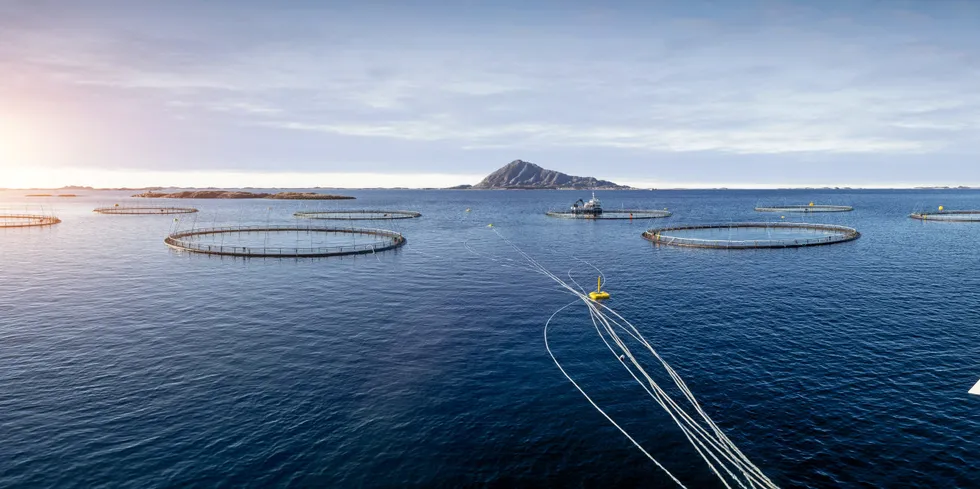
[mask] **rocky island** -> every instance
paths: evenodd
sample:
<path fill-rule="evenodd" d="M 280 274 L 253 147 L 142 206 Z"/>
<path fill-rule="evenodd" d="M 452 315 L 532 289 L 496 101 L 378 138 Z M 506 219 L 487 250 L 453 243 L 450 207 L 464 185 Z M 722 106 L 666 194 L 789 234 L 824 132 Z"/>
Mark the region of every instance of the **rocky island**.
<path fill-rule="evenodd" d="M 494 172 L 475 185 L 461 185 L 451 189 L 564 189 L 587 190 L 623 190 L 630 189 L 630 187 L 591 177 L 580 177 L 542 168 L 536 164 L 521 160 L 515 160 Z"/>
<path fill-rule="evenodd" d="M 334 200 L 355 199 L 355 197 L 307 192 L 296 192 L 260 193 L 232 190 L 195 190 L 170 193 L 156 192 L 151 191 L 133 195 L 133 197 L 146 198 L 200 199 L 265 199 L 288 200 Z"/>

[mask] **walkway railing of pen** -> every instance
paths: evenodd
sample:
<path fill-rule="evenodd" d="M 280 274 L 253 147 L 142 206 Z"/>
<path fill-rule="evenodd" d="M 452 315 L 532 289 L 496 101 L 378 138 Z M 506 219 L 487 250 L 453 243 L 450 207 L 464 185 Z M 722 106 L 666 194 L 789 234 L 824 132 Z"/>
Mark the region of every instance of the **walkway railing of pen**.
<path fill-rule="evenodd" d="M 947 221 L 970 222 L 980 221 L 980 210 L 941 210 L 943 211 L 923 212 L 910 213 L 909 217 L 920 220 Z"/>
<path fill-rule="evenodd" d="M 644 238 L 656 243 L 670 245 L 709 248 L 743 249 L 754 248 L 786 248 L 819 245 L 850 241 L 860 237 L 860 233 L 852 228 L 842 226 L 821 224 L 773 223 L 733 223 L 728 225 L 697 225 L 649 230 L 642 234 Z M 838 233 L 817 238 L 794 238 L 772 239 L 742 240 L 696 238 L 688 238 L 660 234 L 668 231 L 708 229 L 725 229 L 727 228 L 768 228 L 820 230 Z"/>
<path fill-rule="evenodd" d="M 196 229 L 176 232 L 167 237 L 164 241 L 170 247 L 178 250 L 215 255 L 246 257 L 321 257 L 373 253 L 394 249 L 404 244 L 407 240 L 399 233 L 387 230 L 329 227 L 316 227 L 267 225 L 265 226 L 242 226 Z M 185 238 L 218 234 L 235 234 L 259 232 L 272 233 L 285 231 L 292 232 L 333 233 L 379 236 L 387 239 L 370 243 L 334 246 L 310 247 L 306 248 L 296 247 L 263 247 L 231 246 L 201 243 L 186 240 Z"/>
<path fill-rule="evenodd" d="M 9 228 L 28 227 L 47 226 L 57 224 L 62 221 L 55 216 L 30 214 L 0 214 L 0 228 Z"/>
<path fill-rule="evenodd" d="M 568 219 L 619 220 L 667 218 L 672 216 L 672 213 L 666 210 L 660 210 L 618 209 L 613 209 L 611 210 L 604 210 L 602 214 L 597 216 L 585 213 L 574 213 L 570 211 L 558 210 L 547 211 L 546 215 L 552 217 Z"/>

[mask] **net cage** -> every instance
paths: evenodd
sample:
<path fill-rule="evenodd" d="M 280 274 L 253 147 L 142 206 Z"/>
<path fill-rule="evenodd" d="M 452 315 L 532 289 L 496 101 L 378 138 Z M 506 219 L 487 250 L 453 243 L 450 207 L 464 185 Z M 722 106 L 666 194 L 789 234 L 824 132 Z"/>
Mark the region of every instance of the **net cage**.
<path fill-rule="evenodd" d="M 113 206 L 100 207 L 93 210 L 93 212 L 101 214 L 120 215 L 170 215 L 196 213 L 199 209 L 188 207 L 164 206 L 130 206 L 117 204 Z"/>
<path fill-rule="evenodd" d="M 920 220 L 962 222 L 980 222 L 980 210 L 941 210 L 929 212 L 918 212 L 910 214 L 911 218 Z"/>
<path fill-rule="evenodd" d="M 275 225 L 220 227 L 177 231 L 169 235 L 164 241 L 166 245 L 175 250 L 201 254 L 240 257 L 301 258 L 312 258 L 376 253 L 394 249 L 405 244 L 406 238 L 395 231 L 376 229 Z M 262 242 L 246 243 L 242 238 L 262 238 Z"/>
<path fill-rule="evenodd" d="M 294 217 L 307 219 L 330 220 L 382 220 L 409 219 L 418 218 L 422 216 L 419 212 L 403 210 L 345 210 L 312 211 L 301 211 L 294 213 Z"/>
<path fill-rule="evenodd" d="M 846 212 L 853 211 L 853 206 L 820 204 L 809 203 L 811 204 L 793 205 L 761 206 L 754 208 L 759 212 L 800 212 L 804 213 L 827 212 Z"/>
<path fill-rule="evenodd" d="M 569 219 L 610 220 L 622 220 L 668 218 L 673 214 L 667 210 L 616 209 L 618 210 L 603 210 L 601 214 L 591 214 L 582 212 L 560 211 L 549 211 L 545 214 L 550 217 Z"/>
<path fill-rule="evenodd" d="M 49 226 L 60 223 L 60 219 L 52 215 L 29 213 L 4 213 L 0 212 L 0 228 L 12 228 L 35 227 Z"/>
<path fill-rule="evenodd" d="M 646 231 L 641 235 L 646 239 L 656 244 L 702 248 L 742 249 L 765 248 L 792 248 L 839 243 L 855 240 L 860 237 L 860 233 L 852 228 L 836 225 L 778 222 L 774 223 L 762 222 L 744 222 L 724 224 L 693 225 L 659 228 Z"/>

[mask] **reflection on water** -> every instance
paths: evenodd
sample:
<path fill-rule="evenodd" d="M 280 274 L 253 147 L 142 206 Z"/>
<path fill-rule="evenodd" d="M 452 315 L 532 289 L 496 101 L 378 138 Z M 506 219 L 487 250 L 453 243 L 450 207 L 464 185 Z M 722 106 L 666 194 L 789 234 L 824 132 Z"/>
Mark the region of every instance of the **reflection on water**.
<path fill-rule="evenodd" d="M 775 482 L 784 486 L 970 487 L 980 458 L 980 397 L 966 394 L 980 376 L 980 265 L 974 244 L 980 241 L 980 226 L 917 221 L 907 217 L 918 205 L 980 208 L 980 192 L 972 191 L 651 191 L 596 192 L 610 208 L 670 208 L 674 217 L 653 221 L 581 221 L 548 218 L 543 211 L 568 203 L 568 191 L 351 191 L 358 201 L 316 203 L 314 208 L 398 208 L 422 211 L 423 217 L 384 224 L 408 237 L 408 245 L 390 253 L 333 259 L 235 259 L 176 253 L 162 243 L 174 228 L 296 223 L 293 213 L 315 204 L 283 201 L 186 201 L 202 211 L 174 222 L 173 216 L 108 216 L 91 213 L 98 205 L 129 201 L 123 193 L 79 192 L 75 199 L 27 198 L 23 192 L 0 192 L 0 206 L 44 205 L 64 222 L 44 229 L 0 230 L 0 422 L 5 456 L 0 457 L 0 487 L 166 487 L 194 485 L 357 487 L 560 486 L 667 486 L 671 482 L 586 402 L 553 365 L 542 344 L 542 327 L 553 312 L 572 300 L 539 276 L 514 266 L 520 258 L 491 231 L 496 229 L 554 272 L 590 287 L 601 268 L 612 306 L 637 326 L 681 376 L 732 441 Z M 629 378 L 599 340 L 584 308 L 569 308 L 553 321 L 548 340 L 565 367 L 605 410 L 689 487 L 715 487 L 718 483 L 670 419 Z M 810 202 L 850 203 L 855 211 L 793 218 L 854 227 L 863 238 L 845 244 L 796 249 L 731 251 L 654 246 L 639 235 L 651 226 L 759 220 L 757 202 Z"/>

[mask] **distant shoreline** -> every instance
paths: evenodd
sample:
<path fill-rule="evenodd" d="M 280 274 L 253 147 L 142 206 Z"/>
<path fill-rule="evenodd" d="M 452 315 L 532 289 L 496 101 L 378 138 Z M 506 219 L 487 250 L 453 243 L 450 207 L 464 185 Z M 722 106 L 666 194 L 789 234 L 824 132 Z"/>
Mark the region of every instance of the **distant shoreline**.
<path fill-rule="evenodd" d="M 288 191 L 275 193 L 259 193 L 235 190 L 198 190 L 196 191 L 184 191 L 172 193 L 148 192 L 132 195 L 135 198 L 203 199 L 261 199 L 284 200 L 352 200 L 356 197 L 342 195 L 324 194 L 312 192 L 292 192 Z"/>
<path fill-rule="evenodd" d="M 630 188 L 547 188 L 468 188 L 414 187 L 279 187 L 266 189 L 281 192 L 315 190 L 348 191 L 379 190 L 439 190 L 450 191 L 454 190 L 465 191 L 540 191 L 545 190 L 578 191 L 691 191 L 717 190 L 732 191 L 791 190 L 830 190 L 845 191 L 868 190 L 980 190 L 980 187 L 964 186 L 918 186 L 916 187 L 675 187 L 653 188 L 634 187 Z M 60 188 L 0 188 L 0 191 L 49 192 L 67 191 L 116 192 L 125 191 L 129 192 L 138 191 L 146 192 L 167 190 L 178 191 L 249 191 L 257 187 L 227 187 L 218 189 L 214 187 L 156 187 L 132 188 L 58 187 Z"/>

